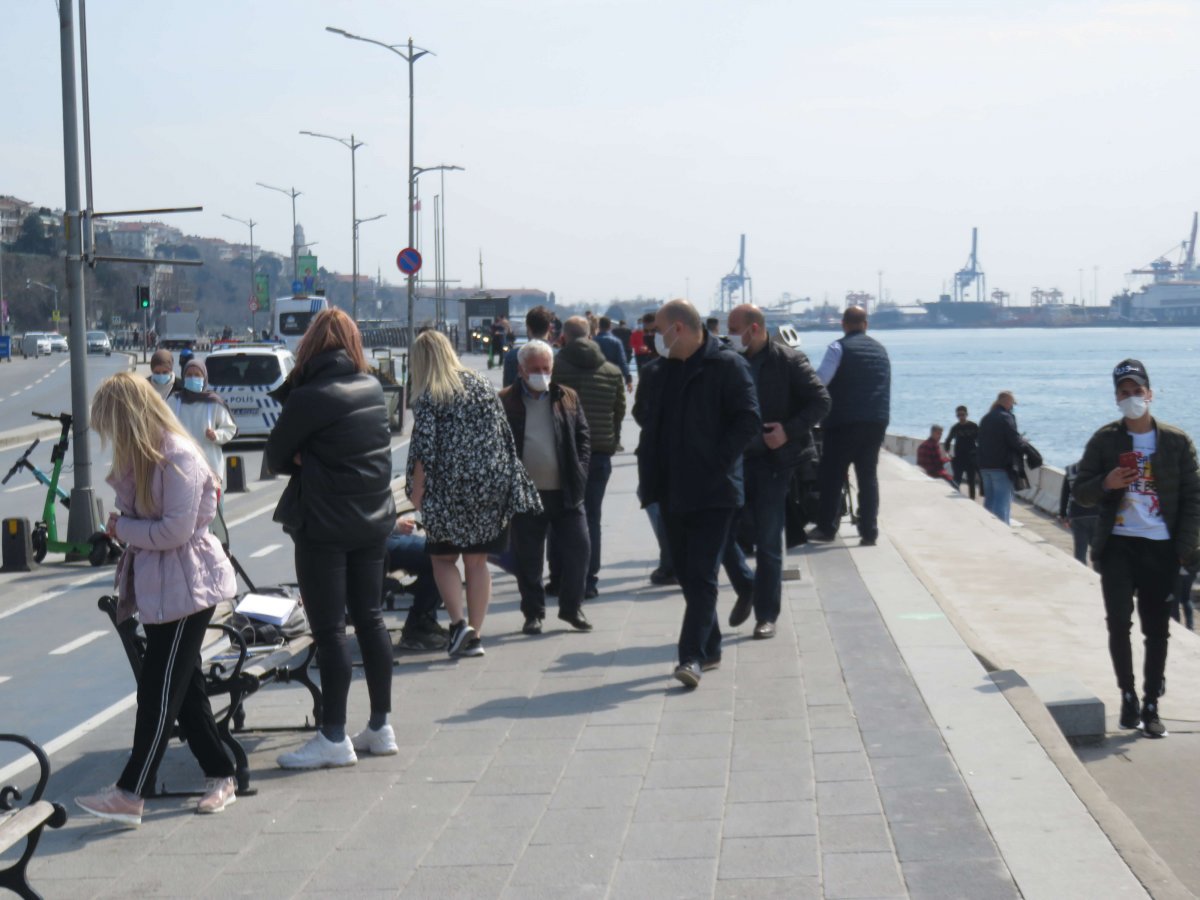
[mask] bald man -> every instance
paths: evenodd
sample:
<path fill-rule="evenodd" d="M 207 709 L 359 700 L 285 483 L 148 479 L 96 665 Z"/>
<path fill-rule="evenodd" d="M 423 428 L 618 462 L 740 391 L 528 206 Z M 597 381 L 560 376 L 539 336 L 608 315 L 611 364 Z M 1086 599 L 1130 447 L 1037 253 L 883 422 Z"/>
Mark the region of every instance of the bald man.
<path fill-rule="evenodd" d="M 884 346 L 867 335 L 868 317 L 864 308 L 852 306 L 845 309 L 842 320 L 843 337 L 830 344 L 817 373 L 828 389 L 832 402 L 830 413 L 822 424 L 822 453 L 818 477 L 820 492 L 818 521 L 808 535 L 811 540 L 825 542 L 835 540 L 841 517 L 841 498 L 849 467 L 853 464 L 858 487 L 859 508 L 858 527 L 862 546 L 873 546 L 877 541 L 879 497 L 877 463 L 890 415 L 890 360 Z"/>
<path fill-rule="evenodd" d="M 656 313 L 655 349 L 663 361 L 644 371 L 639 398 L 642 429 L 637 453 L 642 505 L 660 503 L 662 521 L 686 607 L 680 634 L 675 678 L 690 689 L 698 686 L 703 671 L 718 667 L 721 659 L 721 631 L 717 621 L 718 569 L 734 515 L 744 501 L 741 460 L 744 450 L 761 429 L 758 401 L 747 363 L 705 330 L 702 320 L 691 303 L 673 299 Z"/>

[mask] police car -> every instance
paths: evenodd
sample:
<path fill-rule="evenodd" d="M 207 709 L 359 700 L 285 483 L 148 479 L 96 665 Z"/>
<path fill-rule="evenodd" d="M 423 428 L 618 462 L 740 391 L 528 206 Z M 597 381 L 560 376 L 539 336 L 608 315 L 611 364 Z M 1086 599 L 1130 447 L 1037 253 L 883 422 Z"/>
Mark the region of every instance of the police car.
<path fill-rule="evenodd" d="M 238 438 L 266 438 L 270 433 L 283 407 L 268 395 L 281 385 L 295 365 L 293 354 L 280 344 L 265 343 L 261 344 L 242 343 L 238 344 L 221 344 L 204 359 L 209 384 L 227 405 L 238 428 Z"/>

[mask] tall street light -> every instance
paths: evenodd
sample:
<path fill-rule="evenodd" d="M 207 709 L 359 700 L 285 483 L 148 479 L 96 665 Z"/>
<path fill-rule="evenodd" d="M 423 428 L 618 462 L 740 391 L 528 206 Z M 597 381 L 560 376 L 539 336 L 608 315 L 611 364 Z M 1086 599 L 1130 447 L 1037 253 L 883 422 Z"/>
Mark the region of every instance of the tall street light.
<path fill-rule="evenodd" d="M 356 274 L 359 266 L 358 253 L 359 242 L 358 239 L 358 227 L 362 224 L 369 222 L 378 220 L 386 217 L 387 213 L 384 213 L 373 216 L 355 220 L 355 245 L 354 249 L 355 257 L 354 262 L 355 270 Z M 355 276 L 355 287 L 357 287 L 357 274 Z"/>
<path fill-rule="evenodd" d="M 302 130 L 300 134 L 336 141 L 351 150 L 352 188 L 352 304 L 352 317 L 357 323 L 358 291 L 358 221 L 356 211 L 356 150 L 366 144 L 356 141 L 353 132 L 348 139 L 325 134 Z"/>
<path fill-rule="evenodd" d="M 290 197 L 292 206 L 292 238 L 291 242 L 292 250 L 293 274 L 293 281 L 298 280 L 298 253 L 296 241 L 296 198 L 303 193 L 293 187 L 286 189 L 276 187 L 260 182 L 255 182 L 258 186 L 278 192 Z"/>
<path fill-rule="evenodd" d="M 56 330 L 57 329 L 59 320 L 59 292 L 56 284 L 47 284 L 31 279 L 27 279 L 27 286 L 37 286 L 53 293 L 55 317 L 54 318 Z"/>
<path fill-rule="evenodd" d="M 409 73 L 409 147 L 408 206 L 407 220 L 408 224 L 408 247 L 414 246 L 414 210 L 415 194 L 414 159 L 414 75 L 413 68 L 416 60 L 432 52 L 427 50 L 415 47 L 410 37 L 407 43 L 407 52 L 401 49 L 404 45 L 394 45 L 350 33 L 342 29 L 327 26 L 325 30 L 347 38 L 377 45 L 395 53 L 407 62 Z M 407 278 L 407 345 L 411 348 L 415 335 L 414 310 L 414 275 L 410 274 Z"/>
<path fill-rule="evenodd" d="M 254 275 L 254 248 L 253 231 L 256 224 L 251 218 L 245 220 L 222 213 L 223 217 L 239 223 L 248 226 L 250 238 L 250 292 L 249 297 L 251 301 L 256 301 L 256 297 Z M 251 308 L 252 316 L 252 331 L 256 332 L 256 305 Z"/>
<path fill-rule="evenodd" d="M 466 171 L 462 166 L 441 164 L 433 167 L 413 167 L 413 181 L 426 172 L 436 171 L 440 173 L 441 183 L 440 206 L 435 223 L 435 247 L 438 264 L 438 294 L 435 300 L 435 327 L 439 327 L 444 320 L 445 308 L 445 284 L 443 279 L 445 270 L 444 245 L 438 231 L 444 237 L 445 216 L 444 212 L 445 202 L 444 177 L 446 171 Z"/>

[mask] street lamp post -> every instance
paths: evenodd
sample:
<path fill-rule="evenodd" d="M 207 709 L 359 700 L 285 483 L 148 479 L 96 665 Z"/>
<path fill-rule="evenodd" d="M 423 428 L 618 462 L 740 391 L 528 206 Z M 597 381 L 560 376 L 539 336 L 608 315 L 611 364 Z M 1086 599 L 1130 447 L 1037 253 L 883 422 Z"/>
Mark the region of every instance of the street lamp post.
<path fill-rule="evenodd" d="M 245 220 L 222 213 L 223 217 L 239 223 L 248 226 L 250 239 L 250 300 L 256 301 L 256 297 L 254 275 L 254 250 L 253 231 L 256 224 L 251 218 Z M 257 337 L 256 316 L 256 305 L 251 308 L 252 318 L 252 331 Z"/>
<path fill-rule="evenodd" d="M 414 167 L 412 178 L 413 182 L 424 173 L 435 171 L 439 172 L 441 180 L 440 210 L 435 221 L 435 247 L 439 264 L 439 273 L 445 272 L 444 248 L 438 235 L 438 228 L 444 236 L 444 208 L 445 204 L 444 175 L 446 171 L 465 171 L 464 167 L 456 165 L 439 164 L 434 166 L 424 167 Z M 445 300 L 444 296 L 445 284 L 441 274 L 436 278 L 439 283 L 438 296 L 435 302 L 435 327 L 439 325 L 444 318 Z"/>
<path fill-rule="evenodd" d="M 296 241 L 296 198 L 303 193 L 293 187 L 286 189 L 276 187 L 260 182 L 255 182 L 258 186 L 281 193 L 291 198 L 292 212 L 292 238 L 291 242 L 292 250 L 293 274 L 293 281 L 298 280 L 298 253 Z"/>
<path fill-rule="evenodd" d="M 356 40 L 380 46 L 396 54 L 407 62 L 409 73 L 409 147 L 408 202 L 407 222 L 408 226 L 408 247 L 414 246 L 414 205 L 415 199 L 414 150 L 414 65 L 417 59 L 432 52 L 415 46 L 411 37 L 407 42 L 407 53 L 400 48 L 406 45 L 392 45 L 376 40 L 352 34 L 342 29 L 327 26 L 326 30 L 352 40 Z M 414 275 L 410 273 L 407 277 L 407 345 L 411 348 L 415 335 L 414 310 Z"/>
<path fill-rule="evenodd" d="M 31 279 L 27 279 L 27 286 L 37 286 L 53 293 L 54 301 L 54 309 L 55 315 L 53 318 L 56 328 L 60 319 L 59 310 L 59 293 L 57 285 L 38 282 Z"/>
<path fill-rule="evenodd" d="M 358 291 L 358 220 L 356 210 L 356 150 L 366 144 L 356 141 L 353 132 L 348 139 L 325 134 L 302 130 L 299 134 L 333 140 L 348 148 L 351 152 L 352 190 L 352 317 L 357 323 Z"/>

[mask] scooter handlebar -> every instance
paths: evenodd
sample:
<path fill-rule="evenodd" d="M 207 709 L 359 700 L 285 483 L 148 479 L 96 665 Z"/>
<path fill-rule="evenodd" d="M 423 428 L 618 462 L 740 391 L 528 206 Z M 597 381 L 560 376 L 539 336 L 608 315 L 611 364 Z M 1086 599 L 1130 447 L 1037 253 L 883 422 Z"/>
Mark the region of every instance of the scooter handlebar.
<path fill-rule="evenodd" d="M 37 438 L 18 460 L 0 482 L 0 485 L 5 484 L 18 472 L 25 466 L 30 455 L 40 442 L 40 438 Z"/>
<path fill-rule="evenodd" d="M 68 421 L 71 419 L 71 413 L 65 413 L 55 414 L 43 413 L 35 411 L 31 414 L 35 417 L 40 419 L 57 421 L 61 422 L 65 420 Z"/>

